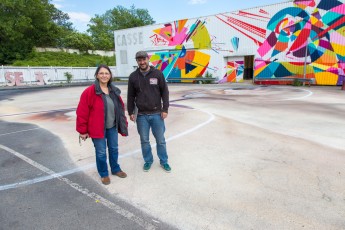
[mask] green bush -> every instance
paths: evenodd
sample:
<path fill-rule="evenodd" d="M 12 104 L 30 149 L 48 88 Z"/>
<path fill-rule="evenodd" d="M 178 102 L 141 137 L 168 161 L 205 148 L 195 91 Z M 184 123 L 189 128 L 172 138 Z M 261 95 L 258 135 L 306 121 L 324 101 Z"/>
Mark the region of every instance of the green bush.
<path fill-rule="evenodd" d="M 64 75 L 66 77 L 67 81 L 67 83 L 71 83 L 73 76 L 71 73 L 67 72 L 65 72 Z"/>
<path fill-rule="evenodd" d="M 213 75 L 207 71 L 204 77 L 207 78 L 213 78 Z M 211 84 L 212 82 L 212 80 L 207 80 L 203 82 L 206 84 Z"/>
<path fill-rule="evenodd" d="M 293 80 L 292 85 L 293 86 L 301 86 L 304 84 L 296 78 L 296 79 Z"/>
<path fill-rule="evenodd" d="M 115 61 L 115 57 L 109 57 L 97 55 L 90 54 L 84 53 L 86 54 L 72 54 L 64 52 L 44 52 L 40 53 L 36 52 L 32 52 L 25 60 L 20 60 L 16 61 L 11 65 L 16 66 L 56 66 L 79 67 L 92 67 L 97 66 L 101 63 L 106 64 L 110 66 L 114 66 L 116 65 Z"/>

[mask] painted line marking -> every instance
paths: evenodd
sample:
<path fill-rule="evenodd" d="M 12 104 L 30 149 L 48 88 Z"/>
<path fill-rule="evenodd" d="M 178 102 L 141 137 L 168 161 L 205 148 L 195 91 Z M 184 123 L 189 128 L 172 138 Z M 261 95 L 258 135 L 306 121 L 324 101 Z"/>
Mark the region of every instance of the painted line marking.
<path fill-rule="evenodd" d="M 70 111 L 74 111 L 77 109 L 75 108 L 69 108 L 65 109 L 51 110 L 36 111 L 30 112 L 17 113 L 13 114 L 8 114 L 0 115 L 0 117 L 18 116 L 25 115 L 33 114 L 44 113 L 57 112 Z"/>
<path fill-rule="evenodd" d="M 305 89 L 300 89 L 300 88 L 297 90 L 301 90 L 306 92 L 309 94 L 300 97 L 296 97 L 284 99 L 276 100 L 266 100 L 269 101 L 279 101 L 294 100 L 298 100 L 303 99 L 309 97 L 313 95 L 313 92 L 309 90 Z M 211 89 L 207 90 L 203 90 L 198 92 L 194 92 L 183 96 L 183 97 L 192 98 L 194 98 L 190 96 L 204 92 L 214 90 L 218 90 L 216 89 Z M 274 89 L 290 89 L 291 91 L 291 88 L 283 87 L 271 87 Z M 268 87 L 264 87 L 265 89 L 269 89 Z M 257 87 L 260 88 L 264 88 L 262 87 Z M 233 88 L 229 88 L 227 89 L 232 89 Z M 226 89 L 222 89 L 225 90 L 227 90 Z M 201 97 L 200 97 L 201 99 L 203 98 Z"/>
<path fill-rule="evenodd" d="M 34 161 L 20 153 L 17 152 L 7 147 L 0 144 L 0 148 L 6 151 L 11 153 L 34 167 L 44 172 L 65 183 L 76 190 L 85 195 L 98 202 L 119 214 L 143 227 L 145 229 L 149 230 L 156 229 L 156 227 L 130 212 L 113 203 L 99 195 L 93 192 L 91 192 L 87 189 L 78 184 L 73 182 L 67 178 L 64 177 L 60 174 L 56 173 L 48 168 Z"/>
<path fill-rule="evenodd" d="M 313 93 L 313 92 L 309 90 L 303 89 L 298 89 L 301 90 L 306 91 L 308 94 L 301 97 L 290 98 L 278 100 L 275 101 L 280 101 L 293 100 L 297 100 L 306 98 L 314 94 Z"/>
<path fill-rule="evenodd" d="M 79 167 L 69 170 L 58 173 L 50 174 L 48 176 L 38 177 L 33 179 L 20 182 L 11 184 L 3 185 L 0 186 L 0 191 L 21 187 L 41 182 L 55 178 L 58 176 L 63 176 L 68 175 L 82 171 L 86 171 L 87 170 L 95 167 L 95 163 L 90 163 L 90 164 Z M 183 136 L 193 132 L 205 126 L 211 122 L 215 119 L 215 117 L 212 113 L 205 111 L 197 109 L 195 109 L 195 110 L 203 112 L 209 115 L 209 116 L 208 120 L 194 127 L 176 135 L 168 138 L 167 137 L 166 142 L 169 142 L 175 139 L 180 138 Z M 136 154 L 141 153 L 141 149 L 139 149 L 120 155 L 119 154 L 119 158 L 124 158 L 132 156 Z M 152 148 L 153 148 L 157 145 L 156 144 L 152 144 Z M 0 145 L 0 149 L 1 147 L 3 145 Z"/>
<path fill-rule="evenodd" d="M 6 185 L 0 186 L 0 191 L 16 188 L 25 186 L 41 182 L 55 178 L 57 176 L 64 176 L 72 174 L 77 172 L 84 171 L 89 170 L 87 169 L 95 168 L 95 164 L 91 164 L 90 162 L 90 164 L 80 167 L 74 169 L 68 170 L 50 175 L 39 177 L 33 179 L 20 182 Z"/>
<path fill-rule="evenodd" d="M 17 133 L 30 131 L 40 129 L 42 128 L 37 127 L 39 128 L 35 128 L 23 130 L 11 132 L 2 134 L 0 134 L 0 136 L 3 136 Z"/>

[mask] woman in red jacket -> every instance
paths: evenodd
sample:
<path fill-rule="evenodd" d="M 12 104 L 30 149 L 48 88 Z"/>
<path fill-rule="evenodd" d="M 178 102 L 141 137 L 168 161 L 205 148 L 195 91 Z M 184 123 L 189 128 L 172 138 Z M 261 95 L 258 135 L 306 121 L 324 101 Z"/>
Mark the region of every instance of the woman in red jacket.
<path fill-rule="evenodd" d="M 124 104 L 120 95 L 121 91 L 112 82 L 112 74 L 110 68 L 105 65 L 100 65 L 95 72 L 95 80 L 94 84 L 85 89 L 80 98 L 77 110 L 76 130 L 79 132 L 79 136 L 82 140 L 86 140 L 88 137 L 92 138 L 96 154 L 96 163 L 98 172 L 101 178 L 102 183 L 106 185 L 110 183 L 107 161 L 106 150 L 108 146 L 109 161 L 112 175 L 120 176 L 120 178 L 124 178 L 128 175 L 121 170 L 120 166 L 118 163 L 118 132 L 123 136 L 128 136 L 127 121 L 124 110 Z"/>

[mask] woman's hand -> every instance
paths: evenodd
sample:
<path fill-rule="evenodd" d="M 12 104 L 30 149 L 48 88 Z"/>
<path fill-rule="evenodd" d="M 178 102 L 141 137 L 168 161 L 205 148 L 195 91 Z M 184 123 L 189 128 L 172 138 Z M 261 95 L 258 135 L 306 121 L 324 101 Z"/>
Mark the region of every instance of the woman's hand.
<path fill-rule="evenodd" d="M 89 139 L 89 137 L 88 133 L 84 134 L 79 134 L 79 136 L 84 142 L 88 137 Z"/>

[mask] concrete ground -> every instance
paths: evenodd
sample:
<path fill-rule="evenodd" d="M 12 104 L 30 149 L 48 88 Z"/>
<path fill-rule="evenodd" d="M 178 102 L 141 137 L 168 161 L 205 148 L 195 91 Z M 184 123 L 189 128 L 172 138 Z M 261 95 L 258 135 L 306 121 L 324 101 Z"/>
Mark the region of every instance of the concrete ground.
<path fill-rule="evenodd" d="M 166 135 L 169 160 L 172 170 L 170 174 L 163 171 L 155 154 L 155 162 L 149 172 L 143 172 L 142 168 L 143 162 L 140 149 L 139 137 L 134 123 L 129 123 L 129 137 L 120 137 L 120 163 L 122 168 L 129 176 L 125 179 L 111 177 L 111 184 L 107 186 L 101 184 L 95 166 L 94 148 L 90 139 L 79 145 L 78 135 L 75 131 L 75 110 L 81 93 L 86 87 L 51 88 L 47 90 L 14 95 L 10 98 L 0 101 L 0 119 L 5 122 L 16 122 L 34 124 L 55 135 L 61 140 L 76 171 L 82 171 L 113 196 L 149 215 L 159 222 L 181 229 L 345 229 L 345 92 L 336 87 L 253 86 L 249 84 L 195 85 L 189 84 L 169 84 L 171 106 L 166 123 Z M 125 101 L 127 85 L 119 85 Z M 55 166 L 55 172 L 68 174 Z M 0 189 L 7 185 L 1 183 Z M 48 183 L 47 180 L 36 183 Z M 18 181 L 6 181 L 7 184 Z M 0 143 L 4 148 L 7 143 Z M 154 224 L 159 229 L 165 229 Z"/>

